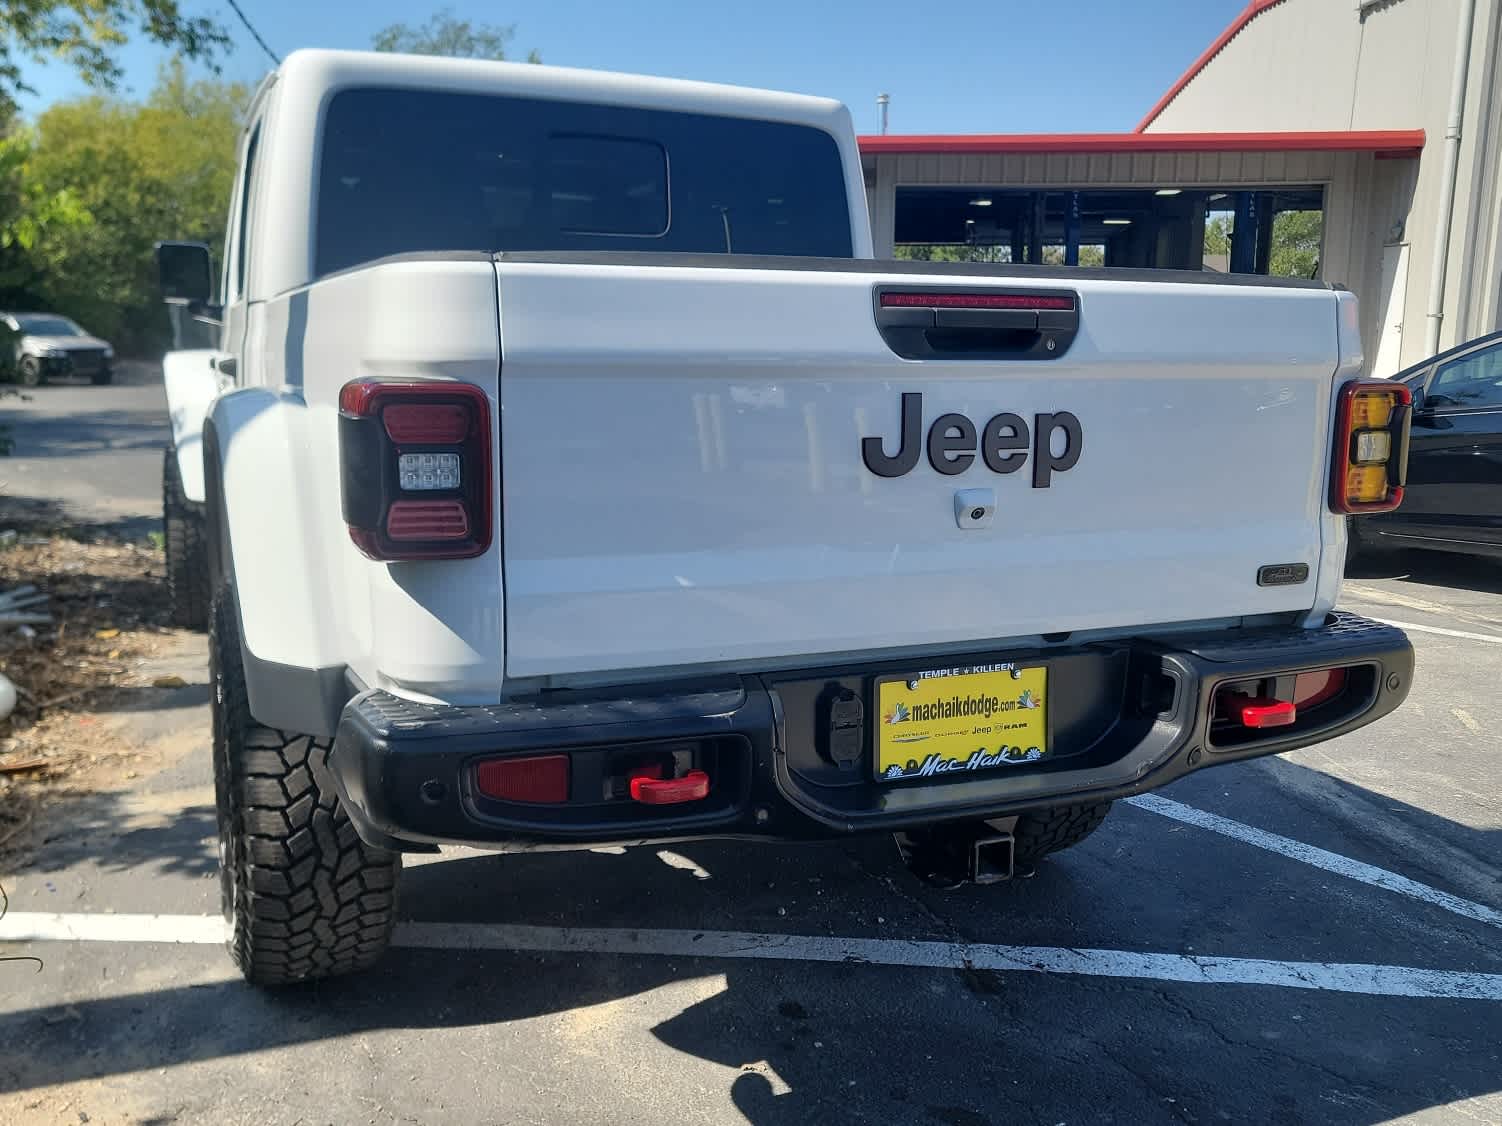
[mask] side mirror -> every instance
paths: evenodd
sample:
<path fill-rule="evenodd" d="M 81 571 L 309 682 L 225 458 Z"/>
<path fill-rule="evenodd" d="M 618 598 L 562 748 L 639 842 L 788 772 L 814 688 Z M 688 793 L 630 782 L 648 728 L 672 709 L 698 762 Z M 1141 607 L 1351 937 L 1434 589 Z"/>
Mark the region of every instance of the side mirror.
<path fill-rule="evenodd" d="M 165 241 L 156 243 L 155 250 L 161 299 L 170 304 L 205 306 L 210 304 L 213 296 L 212 275 L 209 249 L 205 244 L 199 243 Z"/>

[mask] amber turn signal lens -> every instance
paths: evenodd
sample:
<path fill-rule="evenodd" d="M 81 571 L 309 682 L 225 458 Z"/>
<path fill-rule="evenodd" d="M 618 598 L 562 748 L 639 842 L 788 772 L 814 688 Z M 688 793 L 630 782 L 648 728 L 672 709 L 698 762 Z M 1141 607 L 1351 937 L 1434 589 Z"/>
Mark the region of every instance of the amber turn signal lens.
<path fill-rule="evenodd" d="M 1351 425 L 1353 430 L 1372 429 L 1384 429 L 1389 425 L 1398 402 L 1398 394 L 1388 391 L 1373 392 L 1364 388 L 1353 397 L 1351 408 Z"/>
<path fill-rule="evenodd" d="M 1346 472 L 1346 486 L 1345 495 L 1349 502 L 1357 504 L 1370 504 L 1379 503 L 1387 499 L 1389 488 L 1386 465 L 1381 464 L 1372 466 L 1350 466 Z"/>

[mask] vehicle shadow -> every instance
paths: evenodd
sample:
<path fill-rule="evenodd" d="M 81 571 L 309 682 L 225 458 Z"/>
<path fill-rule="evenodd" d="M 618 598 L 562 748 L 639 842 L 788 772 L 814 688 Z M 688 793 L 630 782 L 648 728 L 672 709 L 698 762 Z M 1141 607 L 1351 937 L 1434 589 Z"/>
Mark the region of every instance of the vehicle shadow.
<path fill-rule="evenodd" d="M 0 1093 L 204 1063 L 217 1083 L 257 1083 L 235 1060 L 320 1043 L 322 1067 L 336 1067 L 355 1041 L 408 1070 L 431 1067 L 460 1050 L 487 1075 L 515 1068 L 552 1077 L 547 1105 L 563 1105 L 603 1065 L 623 1122 L 662 1115 L 653 1077 L 691 1069 L 696 1084 L 731 1068 L 721 1092 L 750 1123 L 1206 1120 L 1231 1105 L 1242 1120 L 1376 1123 L 1502 1089 L 1495 1058 L 1496 1003 L 1145 980 L 844 963 L 682 957 L 679 953 L 603 954 L 545 946 L 537 950 L 397 948 L 369 974 L 270 993 L 225 980 L 79 998 L 71 975 L 53 983 L 60 992 L 0 1016 Z M 882 937 L 905 943 L 972 941 L 1173 950 L 1179 942 L 1218 952 L 1279 957 L 1489 969 L 1472 937 L 1437 955 L 1433 908 L 1356 886 L 1370 901 L 1356 909 L 1332 894 L 1330 875 L 1127 808 L 1085 845 L 1045 865 L 1036 879 L 943 895 L 915 883 L 881 837 L 797 848 L 706 842 L 623 852 L 461 857 L 416 864 L 405 873 L 405 917 L 518 927 L 665 929 Z M 1403 818 L 1481 856 L 1495 855 L 1498 833 L 1457 836 L 1454 824 L 1412 808 Z M 187 957 L 175 947 L 86 949 L 160 968 Z M 139 842 L 159 851 L 210 829 L 211 810 L 187 810 L 182 838 Z M 80 973 L 80 946 L 31 948 L 59 964 L 43 973 Z M 1353 810 L 1400 804 L 1340 781 Z M 498 1103 L 482 1109 L 500 1119 L 537 1110 Z M 567 1014 L 547 1033 L 525 1022 Z M 1376 843 L 1368 857 L 1393 864 Z M 496 1081 L 496 1098 L 518 1088 Z M 466 1029 L 464 1040 L 432 1037 Z M 681 1118 L 706 1118 L 683 1104 Z"/>
<path fill-rule="evenodd" d="M 64 458 L 164 448 L 170 436 L 170 429 L 158 410 L 106 410 L 71 412 L 65 416 L 45 415 L 23 410 L 0 410 L 0 423 L 11 427 L 13 442 L 11 457 L 19 459 L 44 458 Z M 37 394 L 31 406 L 39 408 L 46 407 L 45 394 Z"/>
<path fill-rule="evenodd" d="M 1366 554 L 1352 560 L 1347 566 L 1346 577 L 1356 579 L 1387 578 L 1407 583 L 1502 595 L 1502 558 L 1413 550 Z"/>
<path fill-rule="evenodd" d="M 14 530 L 21 536 L 64 535 L 69 538 L 87 542 L 108 541 L 141 542 L 151 531 L 161 531 L 161 517 L 124 517 L 117 519 L 79 519 L 63 502 L 54 499 L 0 493 L 0 530 Z"/>

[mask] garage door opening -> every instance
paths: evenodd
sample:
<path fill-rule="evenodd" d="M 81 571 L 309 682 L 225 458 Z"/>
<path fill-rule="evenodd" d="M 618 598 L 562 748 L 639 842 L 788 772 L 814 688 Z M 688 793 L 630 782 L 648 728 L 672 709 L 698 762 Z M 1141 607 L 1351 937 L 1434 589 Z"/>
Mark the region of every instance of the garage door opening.
<path fill-rule="evenodd" d="M 1323 187 L 1296 186 L 1263 190 L 1163 188 L 1032 191 L 977 188 L 897 188 L 894 257 L 910 260 L 1179 269 L 1317 277 L 1323 224 Z"/>

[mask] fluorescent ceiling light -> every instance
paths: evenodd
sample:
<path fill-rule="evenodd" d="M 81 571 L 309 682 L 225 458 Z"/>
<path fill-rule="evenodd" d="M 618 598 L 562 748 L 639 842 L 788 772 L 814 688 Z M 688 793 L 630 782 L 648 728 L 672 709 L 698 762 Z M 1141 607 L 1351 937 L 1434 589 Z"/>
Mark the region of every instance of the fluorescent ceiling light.
<path fill-rule="evenodd" d="M 989 198 L 977 198 L 970 201 L 970 206 L 979 207 L 988 207 L 992 205 L 993 201 Z"/>
<path fill-rule="evenodd" d="M 1160 188 L 1155 192 L 1155 196 L 1166 197 L 1181 195 L 1182 189 L 1174 188 Z"/>
<path fill-rule="evenodd" d="M 1105 218 L 1103 221 L 1104 225 L 1121 226 L 1129 225 L 1133 222 L 1131 218 Z"/>

